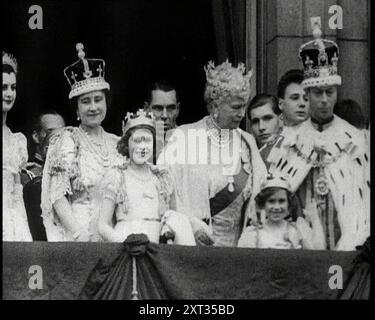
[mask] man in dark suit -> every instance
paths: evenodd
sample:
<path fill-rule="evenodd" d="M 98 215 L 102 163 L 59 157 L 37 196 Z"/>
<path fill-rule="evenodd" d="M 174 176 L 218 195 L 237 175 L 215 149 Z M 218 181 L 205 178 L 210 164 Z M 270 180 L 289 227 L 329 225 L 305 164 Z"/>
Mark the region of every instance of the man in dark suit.
<path fill-rule="evenodd" d="M 42 176 L 43 169 L 42 167 L 39 174 L 34 176 L 30 181 L 25 184 L 23 191 L 23 196 L 28 219 L 29 226 L 32 237 L 34 241 L 47 241 L 46 233 L 41 215 L 42 211 L 40 206 L 41 202 L 41 198 Z M 48 132 L 46 136 L 41 140 L 40 149 L 39 147 L 42 164 L 44 165 L 48 149 L 49 144 L 51 140 L 55 134 L 60 128 Z"/>

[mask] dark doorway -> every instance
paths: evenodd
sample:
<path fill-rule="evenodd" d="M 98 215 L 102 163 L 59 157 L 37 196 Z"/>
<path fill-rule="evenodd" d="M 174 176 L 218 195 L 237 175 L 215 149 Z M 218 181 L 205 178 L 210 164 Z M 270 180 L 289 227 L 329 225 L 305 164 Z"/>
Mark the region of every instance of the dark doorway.
<path fill-rule="evenodd" d="M 17 99 L 14 108 L 8 114 L 8 124 L 12 130 L 26 133 L 31 124 L 32 117 L 43 108 L 56 108 L 58 112 L 62 113 L 69 125 L 77 125 L 75 111 L 70 109 L 68 98 L 69 87 L 63 74 L 63 69 L 77 60 L 75 44 L 81 41 L 85 46 L 86 58 L 103 58 L 106 62 L 106 79 L 110 83 L 112 103 L 103 126 L 110 132 L 121 134 L 121 121 L 127 111 L 134 111 L 143 106 L 146 86 L 157 78 L 168 78 L 175 81 L 180 91 L 182 108 L 178 124 L 193 122 L 201 118 L 206 112 L 203 96 L 205 77 L 203 66 L 210 60 L 216 60 L 216 49 L 212 18 L 211 1 L 201 1 L 182 0 L 176 1 L 158 0 L 102 1 L 98 2 L 78 1 L 37 1 L 43 10 L 43 30 L 31 30 L 28 25 L 29 18 L 33 15 L 28 13 L 29 8 L 35 2 L 16 0 L 7 0 L 2 2 L 2 18 L 4 49 L 14 54 L 19 62 L 19 75 L 17 85 Z"/>

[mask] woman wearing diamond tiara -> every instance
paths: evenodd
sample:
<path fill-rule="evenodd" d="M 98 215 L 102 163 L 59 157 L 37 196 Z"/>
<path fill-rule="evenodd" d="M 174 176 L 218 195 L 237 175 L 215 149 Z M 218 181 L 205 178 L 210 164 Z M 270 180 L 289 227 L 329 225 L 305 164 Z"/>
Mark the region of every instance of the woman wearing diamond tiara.
<path fill-rule="evenodd" d="M 196 245 L 188 217 L 173 210 L 175 207 L 173 182 L 166 170 L 159 170 L 157 166 L 152 164 L 155 148 L 155 123 L 150 113 L 139 110 L 136 115 L 128 113 L 126 125 L 123 122 L 123 136 L 117 146 L 118 151 L 130 160 L 123 166 L 111 169 L 106 176 L 103 183 L 103 200 L 99 223 L 99 232 L 105 240 L 113 242 L 123 242 L 131 233 L 145 233 L 152 242 L 159 243 L 160 237 L 167 237 L 166 233 L 170 232 L 175 244 L 186 245 Z"/>
<path fill-rule="evenodd" d="M 11 55 L 3 52 L 3 110 L 3 152 L 2 156 L 3 168 L 3 241 L 32 241 L 23 200 L 23 192 L 20 177 L 20 171 L 27 161 L 27 145 L 25 136 L 21 133 L 12 133 L 6 123 L 7 115 L 12 108 L 16 98 L 16 88 L 17 62 L 15 58 Z"/>
<path fill-rule="evenodd" d="M 180 126 L 172 136 L 169 143 L 158 158 L 158 163 L 166 166 L 173 176 L 177 191 L 177 210 L 185 214 L 190 218 L 197 243 L 203 245 L 227 246 L 235 247 L 248 217 L 255 208 L 253 196 L 258 192 L 260 178 L 266 175 L 266 168 L 259 154 L 254 138 L 249 134 L 239 128 L 240 123 L 245 115 L 251 91 L 250 86 L 251 71 L 246 73 L 245 67 L 241 62 L 236 69 L 227 61 L 217 66 L 211 61 L 205 69 L 206 75 L 206 85 L 204 97 L 210 114 L 196 123 Z M 190 138 L 192 134 L 197 134 L 199 144 L 192 144 Z"/>
<path fill-rule="evenodd" d="M 64 73 L 71 87 L 69 96 L 76 108 L 77 118 L 80 122 L 79 127 L 68 127 L 61 131 L 51 144 L 48 151 L 42 182 L 42 212 L 48 241 L 102 241 L 97 229 L 98 219 L 102 196 L 100 184 L 108 169 L 112 166 L 122 162 L 122 158 L 115 149 L 119 138 L 112 134 L 105 132 L 101 125 L 106 115 L 107 108 L 109 85 L 104 78 L 104 60 L 98 59 L 86 59 L 82 44 L 77 44 L 77 48 L 79 60 L 65 69 Z"/>

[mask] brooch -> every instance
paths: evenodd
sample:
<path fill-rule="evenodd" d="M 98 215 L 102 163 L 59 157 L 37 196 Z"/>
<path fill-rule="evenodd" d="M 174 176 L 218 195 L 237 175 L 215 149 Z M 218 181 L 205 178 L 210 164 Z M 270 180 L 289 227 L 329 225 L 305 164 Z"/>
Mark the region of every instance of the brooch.
<path fill-rule="evenodd" d="M 326 177 L 322 175 L 317 179 L 317 180 L 315 184 L 315 189 L 318 195 L 324 196 L 328 194 L 329 190 L 328 185 L 328 181 Z"/>

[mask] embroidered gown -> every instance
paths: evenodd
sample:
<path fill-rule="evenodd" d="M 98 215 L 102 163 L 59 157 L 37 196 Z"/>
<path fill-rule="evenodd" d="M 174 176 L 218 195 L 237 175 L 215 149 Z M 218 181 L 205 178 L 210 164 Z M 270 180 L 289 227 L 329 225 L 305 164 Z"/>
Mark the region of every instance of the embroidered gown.
<path fill-rule="evenodd" d="M 254 196 L 259 192 L 260 182 L 266 175 L 266 168 L 261 158 L 254 139 L 250 134 L 239 129 L 233 130 L 233 143 L 238 149 L 227 146 L 229 150 L 220 150 L 226 146 L 221 145 L 210 133 L 213 128 L 211 116 L 207 116 L 196 123 L 182 126 L 176 129 L 167 146 L 158 159 L 158 163 L 165 165 L 172 174 L 177 190 L 177 210 L 189 216 L 195 232 L 205 223 L 211 231 L 215 246 L 222 246 L 235 247 L 251 212 L 255 211 Z M 202 133 L 201 138 L 206 140 L 208 144 L 196 145 L 203 148 L 195 150 L 185 149 L 189 144 L 188 139 L 190 132 Z M 189 161 L 189 157 L 195 152 L 198 156 L 195 163 Z M 229 151 L 231 162 L 224 160 L 220 162 L 221 155 L 228 155 Z M 178 154 L 187 156 L 180 160 Z"/>
<path fill-rule="evenodd" d="M 32 241 L 23 199 L 23 191 L 20 176 L 20 171 L 26 164 L 28 156 L 27 154 L 26 139 L 21 133 L 12 133 L 9 128 L 5 128 L 3 131 L 3 199 L 3 241 Z M 8 139 L 4 139 L 7 135 Z"/>
<path fill-rule="evenodd" d="M 110 167 L 121 164 L 125 159 L 117 152 L 116 146 L 119 139 L 117 136 L 107 133 L 102 128 L 104 150 L 99 148 L 80 127 L 66 127 L 51 143 L 48 152 L 43 174 L 42 187 L 42 213 L 48 241 L 74 241 L 73 235 L 62 225 L 58 216 L 53 208 L 53 204 L 62 197 L 66 196 L 72 208 L 72 212 L 81 228 L 90 233 L 90 241 L 103 241 L 98 232 L 98 220 L 102 197 L 101 183 Z"/>
<path fill-rule="evenodd" d="M 223 246 L 236 247 L 244 225 L 245 215 L 245 210 L 249 200 L 251 192 L 252 176 L 252 168 L 250 158 L 250 149 L 244 142 L 239 154 L 234 154 L 234 163 L 237 163 L 237 168 L 238 172 L 233 175 L 233 183 L 230 183 L 231 177 L 230 173 L 223 175 L 225 169 L 225 165 L 212 165 L 208 166 L 208 181 L 209 191 L 210 217 L 206 222 L 212 227 L 214 242 L 214 246 Z M 220 149 L 221 147 L 215 145 L 214 141 L 210 139 L 209 144 L 214 145 L 211 147 Z"/>

